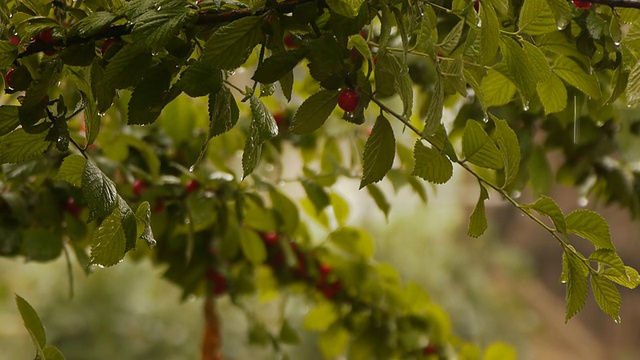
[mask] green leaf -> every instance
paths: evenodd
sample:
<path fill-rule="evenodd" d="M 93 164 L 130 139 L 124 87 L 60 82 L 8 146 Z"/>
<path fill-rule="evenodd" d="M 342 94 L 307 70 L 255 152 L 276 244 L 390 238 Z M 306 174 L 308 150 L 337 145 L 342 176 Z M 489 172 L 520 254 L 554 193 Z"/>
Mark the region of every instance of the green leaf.
<path fill-rule="evenodd" d="M 258 234 L 254 231 L 250 229 L 246 228 L 242 228 L 240 235 L 240 242 L 241 248 L 246 258 L 252 263 L 256 265 L 263 263 L 266 260 L 267 256 L 266 248 L 264 243 Z"/>
<path fill-rule="evenodd" d="M 125 230 L 122 220 L 120 207 L 114 206 L 111 212 L 98 227 L 93 236 L 93 243 L 91 249 L 91 263 L 103 267 L 108 267 L 119 263 L 125 256 L 127 241 Z"/>
<path fill-rule="evenodd" d="M 16 129 L 15 128 L 20 125 L 19 114 L 19 106 L 7 105 L 0 105 L 0 137 L 5 135 Z"/>
<path fill-rule="evenodd" d="M 480 193 L 479 198 L 475 207 L 470 217 L 468 231 L 468 235 L 472 237 L 476 238 L 482 235 L 486 230 L 488 225 L 486 216 L 485 209 L 484 201 L 489 198 L 488 193 L 485 187 L 481 184 L 479 184 L 480 189 Z"/>
<path fill-rule="evenodd" d="M 15 297 L 17 306 L 23 320 L 25 326 L 31 336 L 35 346 L 39 349 L 42 349 L 46 344 L 46 335 L 44 327 L 37 313 L 33 307 L 23 298 L 16 294 Z"/>
<path fill-rule="evenodd" d="M 567 91 L 563 82 L 554 73 L 545 80 L 545 81 L 538 83 L 536 87 L 537 93 L 544 107 L 545 115 L 562 111 L 567 107 Z"/>
<path fill-rule="evenodd" d="M 100 63 L 99 59 L 94 59 L 91 69 L 90 80 L 91 78 L 91 92 L 97 103 L 96 108 L 98 112 L 106 112 L 111 107 L 115 94 L 115 88 L 104 82 L 104 71 L 105 71 Z"/>
<path fill-rule="evenodd" d="M 601 96 L 601 91 L 598 79 L 595 73 L 589 74 L 583 70 L 583 68 L 573 59 L 562 55 L 555 60 L 553 67 L 555 74 L 568 83 L 584 93 L 594 99 L 599 99 Z"/>
<path fill-rule="evenodd" d="M 627 88 L 626 86 L 627 100 L 627 104 L 632 106 L 640 104 L 640 60 L 631 70 L 629 74 Z"/>
<path fill-rule="evenodd" d="M 528 163 L 529 181 L 535 196 L 540 196 L 549 192 L 554 181 L 552 170 L 546 156 L 546 151 L 540 146 L 536 146 L 531 153 Z"/>
<path fill-rule="evenodd" d="M 518 24 L 519 31 L 532 35 L 536 35 L 545 34 L 553 31 L 557 31 L 557 27 L 554 16 L 552 14 L 545 0 L 525 0 L 521 9 Z"/>
<path fill-rule="evenodd" d="M 330 193 L 330 201 L 336 220 L 340 226 L 344 226 L 347 222 L 350 213 L 350 209 L 349 205 L 346 200 L 342 197 L 335 193 Z"/>
<path fill-rule="evenodd" d="M 134 38 L 138 43 L 142 42 L 147 48 L 156 48 L 165 45 L 181 28 L 185 27 L 188 23 L 194 24 L 198 17 L 197 11 L 185 6 L 160 6 L 152 11 L 146 11 L 136 18 L 132 32 Z"/>
<path fill-rule="evenodd" d="M 177 84 L 185 93 L 191 97 L 198 97 L 213 93 L 217 93 L 222 87 L 222 76 L 221 71 L 201 62 L 197 62 L 190 66 L 181 74 L 180 79 Z"/>
<path fill-rule="evenodd" d="M 449 55 L 457 46 L 459 42 L 462 35 L 463 30 L 465 21 L 461 19 L 450 31 L 445 37 L 441 43 L 437 45 L 442 51 L 445 55 Z"/>
<path fill-rule="evenodd" d="M 23 250 L 25 254 L 26 260 L 44 262 L 53 260 L 59 257 L 62 251 L 63 246 L 61 236 L 51 231 L 36 228 L 27 230 L 23 233 Z"/>
<path fill-rule="evenodd" d="M 486 107 L 497 106 L 502 106 L 508 104 L 513 98 L 517 90 L 516 86 L 510 79 L 494 69 L 490 69 L 487 74 L 482 80 L 481 86 L 481 90 L 484 97 L 484 102 Z"/>
<path fill-rule="evenodd" d="M 473 120 L 468 120 L 465 127 L 462 140 L 462 149 L 467 161 L 472 163 L 478 166 L 493 169 L 502 169 L 504 166 L 501 153 L 494 142 L 490 138 L 480 124 Z"/>
<path fill-rule="evenodd" d="M 293 327 L 289 323 L 285 318 L 282 324 L 280 332 L 278 338 L 282 343 L 287 344 L 291 344 L 295 345 L 300 343 L 300 339 L 297 333 Z"/>
<path fill-rule="evenodd" d="M 554 16 L 556 23 L 556 27 L 559 29 L 564 29 L 571 21 L 572 14 L 571 13 L 571 8 L 568 2 L 564 0 L 547 0 L 547 4 Z"/>
<path fill-rule="evenodd" d="M 102 83 L 95 86 L 100 87 L 109 86 L 115 89 L 123 89 L 135 85 L 140 81 L 152 64 L 153 57 L 151 53 L 134 44 L 127 44 L 112 57 L 104 71 Z"/>
<path fill-rule="evenodd" d="M 96 166 L 91 162 L 87 160 L 82 177 L 81 185 L 83 193 L 90 211 L 89 221 L 103 218 L 113 213 L 116 207 L 118 195 L 114 183 Z"/>
<path fill-rule="evenodd" d="M 602 275 L 608 279 L 618 284 L 626 287 L 630 289 L 633 289 L 640 285 L 640 276 L 638 273 L 638 271 L 631 267 L 625 266 L 625 276 L 619 276 L 617 271 L 610 268 L 602 272 Z"/>
<path fill-rule="evenodd" d="M 239 119 L 239 110 L 234 97 L 230 91 L 225 85 L 216 93 L 210 94 L 208 104 L 210 124 L 209 133 L 209 138 L 222 134 L 232 129 Z"/>
<path fill-rule="evenodd" d="M 301 183 L 304 189 L 308 199 L 312 202 L 318 214 L 326 207 L 330 205 L 330 197 L 320 185 L 316 182 L 312 180 L 308 179 L 302 179 Z"/>
<path fill-rule="evenodd" d="M 319 304 L 314 308 L 309 311 L 303 321 L 303 326 L 306 330 L 313 331 L 324 331 L 328 329 L 330 325 L 334 323 L 338 319 L 338 315 L 333 303 L 325 301 Z"/>
<path fill-rule="evenodd" d="M 319 342 L 320 349 L 325 359 L 333 359 L 344 353 L 349 344 L 350 332 L 340 325 L 336 324 L 320 335 Z"/>
<path fill-rule="evenodd" d="M 312 95 L 303 102 L 295 114 L 289 130 L 293 133 L 298 134 L 307 134 L 316 130 L 322 126 L 338 103 L 339 92 L 331 90 L 322 90 Z"/>
<path fill-rule="evenodd" d="M 128 104 L 128 125 L 147 125 L 153 123 L 160 115 L 166 103 L 165 99 L 169 88 L 172 76 L 161 64 L 152 68 L 136 87 L 133 92 L 130 100 Z"/>
<path fill-rule="evenodd" d="M 382 91 L 389 95 L 395 92 L 400 95 L 403 103 L 403 115 L 407 117 L 411 117 L 413 102 L 413 83 L 410 78 L 408 68 L 405 64 L 401 64 L 398 58 L 386 52 L 377 54 L 377 62 L 375 70 L 376 87 L 377 91 Z M 389 85 L 393 85 L 393 92 L 384 89 L 389 87 Z"/>
<path fill-rule="evenodd" d="M 615 276 L 627 276 L 626 271 L 624 263 L 615 251 L 610 249 L 598 249 L 592 253 L 589 257 L 589 261 L 595 261 L 601 264 L 609 267 L 609 274 L 613 274 Z"/>
<path fill-rule="evenodd" d="M 367 186 L 368 193 L 373 199 L 379 209 L 384 213 L 387 219 L 391 206 L 387 200 L 383 192 L 375 185 L 371 184 Z"/>
<path fill-rule="evenodd" d="M 240 66 L 245 63 L 253 49 L 259 42 L 263 20 L 261 16 L 250 16 L 239 19 L 217 29 L 206 43 L 203 53 L 201 61 L 215 68 L 226 70 L 232 70 Z"/>
<path fill-rule="evenodd" d="M 509 37 L 502 37 L 500 47 L 502 51 L 504 62 L 506 64 L 510 77 L 515 83 L 521 95 L 523 96 L 525 103 L 535 94 L 536 84 L 540 79 L 536 76 L 539 76 L 533 65 L 525 52 L 516 41 Z"/>
<path fill-rule="evenodd" d="M 414 153 L 415 165 L 411 175 L 420 177 L 425 180 L 437 184 L 442 184 L 448 181 L 451 177 L 453 173 L 453 168 L 450 160 L 443 154 L 435 149 L 424 146 L 419 139 L 415 144 L 414 149 Z"/>
<path fill-rule="evenodd" d="M 50 146 L 50 142 L 44 140 L 48 133 L 44 132 L 35 134 L 26 133 L 21 127 L 13 131 L 1 139 L 0 144 L 0 164 L 11 163 L 19 163 L 37 156 L 43 153 Z"/>
<path fill-rule="evenodd" d="M 307 53 L 307 51 L 303 49 L 294 50 L 277 53 L 266 59 L 260 64 L 253 75 L 252 79 L 261 83 L 268 84 L 273 83 L 280 80 L 294 69 L 296 65 L 302 61 Z"/>
<path fill-rule="evenodd" d="M 41 103 L 51 89 L 56 88 L 62 71 L 63 65 L 59 58 L 55 58 L 48 61 L 43 61 L 38 68 L 38 73 L 34 80 L 30 84 L 28 89 L 22 102 L 22 108 L 29 108 Z"/>
<path fill-rule="evenodd" d="M 334 12 L 340 15 L 350 18 L 355 18 L 358 14 L 362 4 L 364 3 L 364 0 L 327 0 L 326 2 L 330 9 Z"/>
<path fill-rule="evenodd" d="M 546 81 L 552 74 L 551 68 L 549 63 L 544 53 L 541 51 L 539 47 L 527 41 L 522 42 L 524 52 L 526 56 L 529 60 L 532 66 L 531 68 L 535 81 L 539 83 Z"/>
<path fill-rule="evenodd" d="M 504 164 L 505 180 L 502 188 L 504 188 L 510 185 L 517 177 L 519 170 L 521 154 L 520 153 L 520 147 L 516 133 L 511 128 L 505 120 L 495 118 L 493 118 L 496 128 L 491 137 L 499 149 Z"/>
<path fill-rule="evenodd" d="M 295 203 L 291 199 L 275 189 L 276 188 L 271 188 L 269 193 L 273 209 L 276 213 L 278 225 L 278 232 L 287 235 L 293 235 L 298 227 L 300 221 L 299 216 L 299 211 Z"/>
<path fill-rule="evenodd" d="M 4 41 L 0 41 L 0 68 L 5 69 L 11 66 L 18 56 L 19 50 L 18 46 L 14 44 L 9 41 Z"/>
<path fill-rule="evenodd" d="M 480 29 L 481 38 L 480 57 L 480 64 L 485 65 L 492 64 L 495 58 L 499 48 L 500 30 L 500 24 L 496 13 L 493 6 L 488 2 L 484 1 L 480 1 L 480 17 L 482 25 Z"/>
<path fill-rule="evenodd" d="M 384 116 L 380 115 L 377 119 L 369 137 L 365 144 L 363 159 L 363 176 L 360 185 L 360 189 L 369 184 L 377 182 L 383 179 L 387 172 L 391 169 L 395 155 L 395 139 L 392 127 Z"/>
<path fill-rule="evenodd" d="M 89 38 L 97 35 L 117 19 L 117 15 L 106 11 L 96 11 L 75 23 L 69 30 L 68 36 L 78 36 L 84 38 Z"/>
<path fill-rule="evenodd" d="M 596 301 L 601 309 L 612 318 L 615 322 L 620 323 L 620 318 L 619 314 L 621 302 L 621 296 L 617 288 L 610 282 L 608 280 L 597 274 L 592 274 L 591 279 L 591 285 Z"/>
<path fill-rule="evenodd" d="M 351 49 L 355 48 L 365 59 L 371 63 L 373 62 L 373 55 L 366 40 L 359 34 L 349 36 L 349 40 L 347 46 L 350 50 Z"/>
<path fill-rule="evenodd" d="M 503 342 L 495 342 L 488 347 L 483 355 L 482 360 L 517 360 L 518 358 L 517 350 L 511 345 Z"/>
<path fill-rule="evenodd" d="M 151 226 L 151 208 L 150 203 L 146 201 L 141 203 L 136 211 L 135 216 L 138 231 L 137 232 L 137 237 L 146 241 L 149 248 L 155 247 L 156 243 Z"/>
<path fill-rule="evenodd" d="M 434 86 L 434 92 L 429 105 L 426 116 L 425 121 L 425 127 L 422 135 L 430 136 L 436 133 L 437 129 L 441 125 L 442 121 L 442 117 L 444 104 L 444 92 L 443 79 L 439 72 L 436 78 Z"/>
<path fill-rule="evenodd" d="M 593 211 L 586 209 L 580 209 L 572 212 L 566 216 L 567 232 L 578 235 L 590 241 L 597 249 L 601 248 L 615 250 L 611 240 L 609 226 L 604 218 L 599 214 Z"/>
<path fill-rule="evenodd" d="M 584 263 L 572 252 L 576 251 L 571 247 L 570 247 L 573 251 L 566 250 L 563 254 L 563 259 L 566 259 L 567 280 L 566 305 L 566 309 L 565 322 L 582 310 L 585 304 L 588 293 L 588 286 L 587 281 L 588 269 Z"/>
<path fill-rule="evenodd" d="M 72 154 L 68 156 L 63 160 L 57 175 L 54 179 L 60 181 L 65 181 L 74 186 L 78 188 L 82 187 L 82 174 L 84 173 L 84 169 L 87 163 L 87 159 L 79 155 Z"/>
<path fill-rule="evenodd" d="M 250 100 L 250 104 L 252 116 L 252 121 L 249 130 L 249 134 L 245 146 L 242 160 L 243 170 L 243 179 L 252 173 L 258 164 L 260 159 L 263 143 L 278 135 L 278 127 L 272 115 L 262 101 L 255 96 L 251 96 Z"/>
<path fill-rule="evenodd" d="M 367 259 L 372 257 L 375 251 L 375 244 L 370 235 L 360 229 L 348 227 L 342 227 L 332 232 L 329 236 L 328 241 L 335 246 L 353 256 L 361 257 Z"/>
<path fill-rule="evenodd" d="M 65 358 L 58 348 L 52 345 L 48 345 L 43 348 L 44 359 L 49 360 L 65 360 Z"/>
<path fill-rule="evenodd" d="M 533 204 L 527 206 L 542 215 L 547 216 L 551 219 L 555 226 L 558 231 L 566 236 L 567 232 L 567 226 L 564 215 L 562 211 L 556 202 L 551 198 L 543 195 Z"/>

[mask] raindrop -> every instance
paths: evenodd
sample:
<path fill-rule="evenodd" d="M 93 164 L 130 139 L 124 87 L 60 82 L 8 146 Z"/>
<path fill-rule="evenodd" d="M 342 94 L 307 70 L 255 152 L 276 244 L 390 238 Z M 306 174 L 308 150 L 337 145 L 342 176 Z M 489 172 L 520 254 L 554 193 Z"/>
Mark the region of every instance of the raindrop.
<path fill-rule="evenodd" d="M 614 321 L 616 324 L 620 324 L 621 323 L 621 319 L 620 316 L 617 316 L 614 320 Z"/>
<path fill-rule="evenodd" d="M 483 27 L 482 26 L 482 21 L 480 17 L 478 17 L 477 26 L 479 28 Z"/>
<path fill-rule="evenodd" d="M 586 196 L 582 196 L 577 200 L 578 206 L 582 207 L 586 207 L 588 205 L 589 201 Z"/>
<path fill-rule="evenodd" d="M 566 284 L 568 282 L 566 280 L 562 280 L 561 282 L 562 284 Z"/>
<path fill-rule="evenodd" d="M 614 45 L 617 47 L 619 47 L 621 43 L 620 41 L 614 41 Z"/>
<path fill-rule="evenodd" d="M 270 172 L 274 171 L 275 168 L 274 167 L 272 164 L 268 164 L 265 166 L 265 170 L 268 172 Z"/>
<path fill-rule="evenodd" d="M 512 192 L 511 197 L 514 199 L 518 199 L 520 198 L 522 194 L 521 192 L 516 190 Z"/>
<path fill-rule="evenodd" d="M 100 117 L 105 116 L 105 113 L 103 112 L 98 112 L 98 116 Z"/>
<path fill-rule="evenodd" d="M 485 113 L 483 116 L 482 120 L 485 124 L 489 122 L 489 116 Z"/>
<path fill-rule="evenodd" d="M 192 173 L 194 172 L 195 166 L 196 165 L 191 165 L 189 169 L 189 172 Z"/>
<path fill-rule="evenodd" d="M 159 11 L 163 10 L 162 9 L 161 5 L 160 7 L 159 5 L 156 10 Z"/>
<path fill-rule="evenodd" d="M 527 102 L 523 104 L 523 111 L 527 112 L 528 110 L 529 112 L 529 102 Z"/>
<path fill-rule="evenodd" d="M 236 71 L 234 70 L 230 70 L 226 72 L 228 77 L 235 75 Z"/>

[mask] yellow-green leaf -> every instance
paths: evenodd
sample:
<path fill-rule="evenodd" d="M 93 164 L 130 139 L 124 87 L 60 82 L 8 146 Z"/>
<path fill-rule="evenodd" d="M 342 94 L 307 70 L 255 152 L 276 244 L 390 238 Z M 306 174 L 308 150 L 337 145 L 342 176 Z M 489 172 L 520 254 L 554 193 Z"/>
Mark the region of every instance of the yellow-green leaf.
<path fill-rule="evenodd" d="M 538 83 L 536 87 L 538 96 L 543 104 L 546 115 L 553 113 L 559 112 L 565 109 L 567 105 L 567 91 L 563 82 L 555 74 L 551 74 L 545 81 Z"/>
<path fill-rule="evenodd" d="M 495 143 L 493 142 L 479 123 L 473 120 L 468 120 L 465 127 L 462 140 L 462 145 L 463 153 L 466 158 L 465 160 L 481 167 L 493 169 L 502 169 L 504 165 L 501 154 Z"/>
<path fill-rule="evenodd" d="M 438 151 L 422 144 L 420 140 L 415 142 L 414 153 L 415 164 L 411 175 L 418 176 L 427 181 L 437 184 L 442 184 L 448 181 L 451 177 L 453 172 L 453 168 L 450 160 L 445 155 Z"/>
<path fill-rule="evenodd" d="M 594 99 L 599 99 L 601 96 L 600 84 L 595 73 L 589 74 L 583 70 L 583 68 L 575 61 L 571 58 L 565 56 L 561 56 L 554 61 L 553 69 L 556 74 L 562 79 L 587 95 Z"/>

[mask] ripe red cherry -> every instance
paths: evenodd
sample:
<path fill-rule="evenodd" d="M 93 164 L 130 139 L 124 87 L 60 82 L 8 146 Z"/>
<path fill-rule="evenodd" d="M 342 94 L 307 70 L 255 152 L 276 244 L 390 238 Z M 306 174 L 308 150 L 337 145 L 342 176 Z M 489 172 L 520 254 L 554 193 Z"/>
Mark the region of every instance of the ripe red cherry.
<path fill-rule="evenodd" d="M 283 113 L 277 113 L 272 115 L 278 127 L 281 127 L 285 125 L 285 121 L 286 119 Z"/>
<path fill-rule="evenodd" d="M 475 0 L 474 5 L 474 9 L 477 13 L 479 11 L 480 5 L 480 0 Z"/>
<path fill-rule="evenodd" d="M 9 40 L 12 44 L 17 45 L 21 44 L 20 43 L 20 39 L 16 37 L 10 37 Z"/>
<path fill-rule="evenodd" d="M 437 348 L 432 345 L 428 345 L 430 346 L 425 346 L 423 349 L 423 354 L 426 355 L 436 355 L 437 353 Z"/>
<path fill-rule="evenodd" d="M 590 2 L 574 0 L 573 1 L 574 4 L 577 8 L 586 9 L 590 8 L 592 3 Z"/>
<path fill-rule="evenodd" d="M 293 38 L 291 34 L 287 34 L 284 38 L 284 43 L 286 47 L 291 48 L 298 48 L 299 46 L 299 45 L 295 39 Z"/>
<path fill-rule="evenodd" d="M 52 44 L 53 42 L 53 29 L 49 28 L 44 30 L 37 35 L 36 35 L 35 39 L 44 43 L 48 44 Z"/>
<path fill-rule="evenodd" d="M 227 290 L 227 282 L 225 276 L 220 273 L 214 269 L 208 269 L 206 275 L 212 286 L 213 293 L 218 296 L 224 294 Z"/>
<path fill-rule="evenodd" d="M 117 42 L 117 40 L 111 38 L 104 41 L 101 48 L 101 54 L 104 56 L 110 46 Z"/>
<path fill-rule="evenodd" d="M 15 69 L 11 69 L 6 73 L 5 78 L 5 84 L 6 84 L 8 88 L 12 88 L 12 77 L 15 71 Z"/>
<path fill-rule="evenodd" d="M 268 245 L 275 245 L 277 244 L 279 240 L 279 236 L 277 233 L 273 232 L 268 232 L 270 233 L 262 233 L 261 236 L 264 242 Z"/>
<path fill-rule="evenodd" d="M 199 182 L 197 180 L 193 179 L 186 184 L 185 189 L 186 193 L 191 193 L 197 190 L 200 186 Z"/>
<path fill-rule="evenodd" d="M 162 200 L 158 200 L 158 201 L 154 207 L 154 209 L 153 209 L 155 213 L 161 213 L 164 211 L 165 207 L 164 203 Z"/>
<path fill-rule="evenodd" d="M 70 213 L 76 217 L 79 217 L 82 211 L 82 207 L 78 206 L 74 199 L 75 198 L 70 197 L 65 204 L 65 210 Z"/>
<path fill-rule="evenodd" d="M 136 179 L 133 184 L 132 187 L 133 192 L 136 196 L 140 196 L 146 189 L 147 185 L 146 184 L 143 180 L 137 179 Z"/>
<path fill-rule="evenodd" d="M 357 107 L 359 103 L 359 96 L 357 92 L 351 89 L 344 89 L 339 95 L 338 102 L 338 106 L 346 112 L 353 112 Z"/>

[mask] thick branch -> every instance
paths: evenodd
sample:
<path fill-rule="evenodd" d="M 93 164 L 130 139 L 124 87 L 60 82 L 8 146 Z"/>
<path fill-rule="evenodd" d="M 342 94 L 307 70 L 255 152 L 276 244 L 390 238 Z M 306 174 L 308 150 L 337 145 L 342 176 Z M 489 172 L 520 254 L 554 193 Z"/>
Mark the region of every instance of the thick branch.
<path fill-rule="evenodd" d="M 205 324 L 204 329 L 201 351 L 201 360 L 223 360 L 221 341 L 220 326 L 216 311 L 216 305 L 214 296 L 212 294 L 208 294 L 205 300 L 204 305 Z"/>
<path fill-rule="evenodd" d="M 296 7 L 302 4 L 315 1 L 316 0 L 285 0 L 272 7 L 263 7 L 256 10 L 248 8 L 220 11 L 204 10 L 200 11 L 196 23 L 198 25 L 214 25 L 227 23 L 249 16 L 257 16 L 262 15 L 270 11 L 275 11 L 282 14 L 292 13 Z M 102 39 L 113 38 L 118 38 L 130 34 L 134 28 L 135 24 L 128 23 L 128 24 L 113 25 L 96 35 L 89 37 L 74 36 L 69 38 L 65 41 L 59 40 L 51 44 L 35 41 L 29 44 L 24 52 L 20 53 L 18 58 L 22 58 L 26 56 L 47 50 L 51 50 L 72 45 L 85 43 Z"/>
<path fill-rule="evenodd" d="M 629 8 L 640 9 L 640 1 L 632 0 L 587 0 L 583 2 L 588 2 L 602 5 L 609 6 L 613 8 L 617 7 L 618 8 Z"/>

